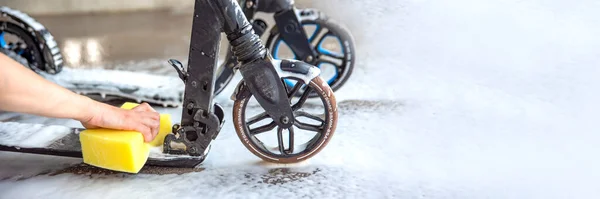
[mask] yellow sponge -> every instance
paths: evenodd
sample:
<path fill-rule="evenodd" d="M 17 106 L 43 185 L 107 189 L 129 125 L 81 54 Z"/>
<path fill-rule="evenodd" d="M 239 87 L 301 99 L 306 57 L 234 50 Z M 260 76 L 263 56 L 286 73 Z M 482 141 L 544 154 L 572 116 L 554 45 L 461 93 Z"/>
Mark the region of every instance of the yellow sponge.
<path fill-rule="evenodd" d="M 140 104 L 129 102 L 125 102 L 120 108 L 128 110 L 130 110 L 138 106 Z"/>
<path fill-rule="evenodd" d="M 160 146 L 164 141 L 164 137 L 170 132 L 171 124 L 171 119 L 169 114 L 161 114 L 160 121 L 160 129 L 156 138 L 151 143 L 145 143 L 141 133 L 134 131 L 128 131 L 108 129 L 88 129 L 81 132 L 79 137 L 81 143 L 83 158 L 84 162 L 94 166 L 117 171 L 133 173 L 137 173 L 143 166 L 146 162 L 149 155 L 150 148 L 154 146 Z M 126 103 L 120 108 L 131 109 L 138 105 L 134 103 Z"/>

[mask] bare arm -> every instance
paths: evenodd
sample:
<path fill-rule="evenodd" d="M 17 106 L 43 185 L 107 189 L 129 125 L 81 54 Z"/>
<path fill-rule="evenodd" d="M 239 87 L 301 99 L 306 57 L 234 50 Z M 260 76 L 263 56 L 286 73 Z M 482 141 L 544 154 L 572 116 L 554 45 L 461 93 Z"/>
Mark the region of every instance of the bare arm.
<path fill-rule="evenodd" d="M 40 76 L 0 52 L 0 110 L 25 113 L 48 117 L 73 119 L 81 121 L 87 127 L 101 127 L 126 130 L 135 130 L 144 134 L 145 141 L 151 141 L 158 132 L 159 116 L 148 104 L 144 104 L 129 111 L 95 101 L 87 97 L 77 94 L 46 80 Z"/>
<path fill-rule="evenodd" d="M 0 70 L 0 109 L 2 110 L 25 113 L 58 118 L 69 118 L 84 121 L 90 119 L 93 111 L 81 111 L 89 108 L 93 103 L 91 99 L 74 93 L 48 81 L 3 54 L 0 54 L 0 66 L 3 70 Z"/>

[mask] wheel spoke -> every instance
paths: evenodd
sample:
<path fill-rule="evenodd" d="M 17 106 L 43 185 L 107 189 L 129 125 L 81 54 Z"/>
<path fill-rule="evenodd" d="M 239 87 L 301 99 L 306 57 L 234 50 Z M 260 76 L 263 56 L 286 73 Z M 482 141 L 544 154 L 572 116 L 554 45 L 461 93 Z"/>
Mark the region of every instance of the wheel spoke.
<path fill-rule="evenodd" d="M 335 66 L 337 68 L 341 68 L 340 64 L 338 64 L 334 62 L 327 60 L 321 58 L 321 60 L 320 58 L 317 62 L 317 65 L 322 64 L 329 64 Z"/>
<path fill-rule="evenodd" d="M 324 58 L 335 60 L 343 60 L 345 59 L 343 54 L 335 53 L 337 52 L 332 52 L 326 49 L 318 48 L 317 49 L 318 54 L 319 52 L 319 56 L 321 59 Z"/>
<path fill-rule="evenodd" d="M 295 117 L 306 117 L 317 121 L 321 124 L 325 123 L 324 118 L 323 118 L 320 116 L 315 115 L 302 111 L 294 111 Z"/>
<path fill-rule="evenodd" d="M 264 119 L 269 118 L 269 115 L 265 112 L 263 112 L 263 113 L 256 115 L 249 119 L 249 120 L 245 123 L 249 126 L 260 121 Z"/>
<path fill-rule="evenodd" d="M 310 140 L 303 146 L 306 148 L 312 148 L 321 135 L 320 136 L 321 132 L 319 132 L 318 131 L 317 136 L 314 137 Z"/>
<path fill-rule="evenodd" d="M 250 133 L 251 135 L 255 135 L 269 131 L 273 129 L 277 126 L 275 122 L 273 120 L 271 123 L 252 129 L 250 129 Z"/>
<path fill-rule="evenodd" d="M 314 46 L 314 50 L 318 53 L 320 57 L 328 57 L 332 59 L 339 60 L 344 60 L 344 46 L 343 46 L 340 41 L 340 47 L 343 51 L 341 53 L 335 52 L 333 52 L 327 49 L 323 48 L 323 42 L 325 42 L 327 37 L 336 37 L 339 41 L 339 37 L 335 36 L 331 31 L 328 31 L 328 32 L 324 34 Z"/>
<path fill-rule="evenodd" d="M 288 140 L 289 144 L 288 149 L 286 152 L 288 153 L 286 154 L 292 154 L 294 150 L 294 132 L 293 128 L 290 127 L 288 130 L 289 136 Z"/>
<path fill-rule="evenodd" d="M 278 146 L 279 150 L 281 153 L 282 154 L 286 154 L 285 151 L 283 141 L 283 129 L 280 127 L 277 128 L 278 134 L 277 132 L 278 140 Z"/>
<path fill-rule="evenodd" d="M 293 128 L 286 129 L 288 130 L 288 142 L 289 146 L 287 150 L 285 148 L 283 140 L 283 131 L 284 129 L 280 127 L 277 128 L 278 134 L 278 148 L 282 155 L 283 154 L 288 155 L 293 153 L 294 149 L 294 133 Z"/>
<path fill-rule="evenodd" d="M 313 33 L 310 37 L 309 39 L 309 43 L 312 43 L 315 39 L 316 38 L 317 38 L 322 31 L 323 29 L 320 25 L 316 25 L 317 27 Z"/>
<path fill-rule="evenodd" d="M 290 92 L 288 92 L 288 99 L 289 97 L 291 101 L 291 97 L 300 90 L 303 84 L 299 81 L 297 82 L 296 83 Z"/>
<path fill-rule="evenodd" d="M 282 77 L 281 81 L 284 87 L 285 92 L 288 93 L 289 93 L 289 89 L 287 85 L 287 84 L 283 78 Z"/>
<path fill-rule="evenodd" d="M 304 92 L 297 103 L 292 106 L 292 110 L 296 110 L 303 106 L 303 105 L 307 99 L 309 95 L 309 94 L 312 90 L 312 88 L 311 87 L 307 87 L 304 91 Z"/>
<path fill-rule="evenodd" d="M 320 132 L 322 130 L 322 126 L 324 125 L 316 125 L 308 124 L 301 122 L 297 120 L 295 120 L 294 126 L 298 127 L 300 129 L 316 132 Z"/>

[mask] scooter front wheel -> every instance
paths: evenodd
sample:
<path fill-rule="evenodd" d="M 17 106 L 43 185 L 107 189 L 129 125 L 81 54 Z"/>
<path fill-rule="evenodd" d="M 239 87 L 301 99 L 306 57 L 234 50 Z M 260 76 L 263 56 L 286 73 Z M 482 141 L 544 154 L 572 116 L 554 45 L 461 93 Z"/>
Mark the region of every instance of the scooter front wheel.
<path fill-rule="evenodd" d="M 309 159 L 321 151 L 330 141 L 335 131 L 338 117 L 336 100 L 333 92 L 326 82 L 320 77 L 316 77 L 307 85 L 297 79 L 291 78 L 282 78 L 282 81 L 291 81 L 295 82 L 295 86 L 287 90 L 288 97 L 294 113 L 295 120 L 293 121 L 294 125 L 288 129 L 284 129 L 278 126 L 258 104 L 252 95 L 239 99 L 234 100 L 233 115 L 234 126 L 239 138 L 246 148 L 255 155 L 266 161 L 276 163 L 296 163 Z M 303 92 L 302 96 L 296 97 L 298 92 L 300 92 L 301 87 L 307 87 L 308 91 L 313 90 L 319 98 L 308 102 L 309 92 Z"/>

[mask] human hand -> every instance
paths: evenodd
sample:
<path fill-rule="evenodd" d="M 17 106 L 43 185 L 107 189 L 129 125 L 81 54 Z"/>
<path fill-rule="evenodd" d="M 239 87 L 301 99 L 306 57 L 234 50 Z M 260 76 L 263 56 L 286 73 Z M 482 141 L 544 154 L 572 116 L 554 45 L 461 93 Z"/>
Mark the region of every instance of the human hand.
<path fill-rule="evenodd" d="M 149 142 L 153 140 L 158 133 L 160 122 L 160 116 L 148 103 L 143 103 L 130 110 L 123 109 L 104 104 L 98 102 L 92 112 L 91 117 L 81 120 L 82 123 L 85 128 L 98 128 L 98 127 L 122 130 L 131 130 L 141 132 L 145 142 Z"/>

